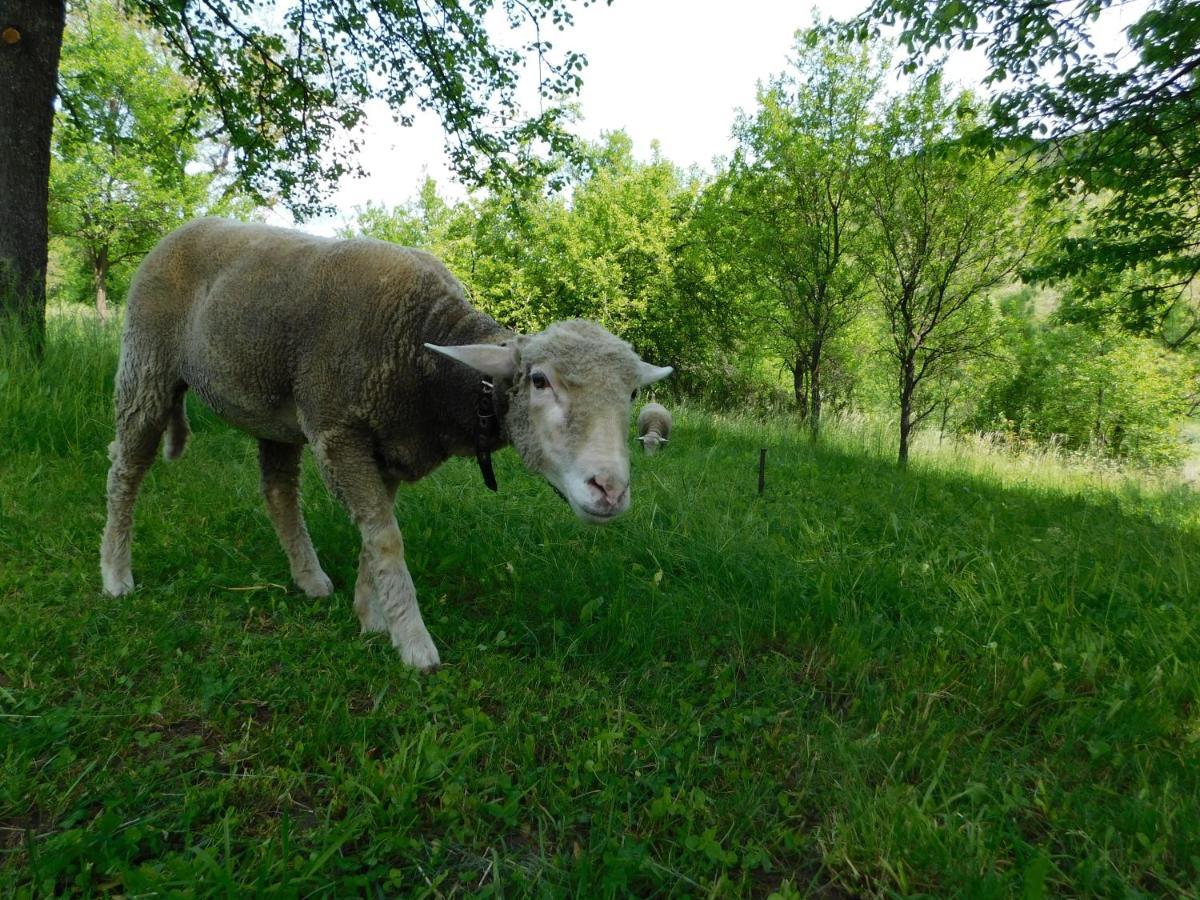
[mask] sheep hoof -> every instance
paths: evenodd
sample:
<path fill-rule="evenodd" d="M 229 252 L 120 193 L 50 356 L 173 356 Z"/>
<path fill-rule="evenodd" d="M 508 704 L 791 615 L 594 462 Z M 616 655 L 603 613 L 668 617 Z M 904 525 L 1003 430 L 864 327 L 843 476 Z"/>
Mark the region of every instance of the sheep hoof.
<path fill-rule="evenodd" d="M 314 599 L 329 597 L 334 591 L 334 587 L 330 578 L 322 571 L 318 570 L 315 574 L 306 573 L 295 578 L 297 584 L 307 597 Z"/>
<path fill-rule="evenodd" d="M 425 672 L 429 672 L 437 668 L 440 664 L 440 659 L 437 649 L 427 631 L 411 637 L 397 646 L 403 661 L 407 665 Z"/>
<path fill-rule="evenodd" d="M 131 572 L 118 573 L 105 567 L 102 572 L 104 591 L 111 596 L 118 597 L 132 593 L 135 585 Z"/>

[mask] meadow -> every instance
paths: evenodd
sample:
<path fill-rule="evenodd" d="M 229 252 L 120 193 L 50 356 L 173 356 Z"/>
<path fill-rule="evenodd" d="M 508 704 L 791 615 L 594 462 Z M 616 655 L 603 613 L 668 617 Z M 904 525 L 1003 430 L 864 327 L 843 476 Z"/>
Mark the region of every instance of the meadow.
<path fill-rule="evenodd" d="M 1196 895 L 1200 869 L 1200 498 L 1169 480 L 927 440 L 902 472 L 882 431 L 834 425 L 815 443 L 786 420 L 767 422 L 679 405 L 670 449 L 655 458 L 633 455 L 634 504 L 626 518 L 604 530 L 583 525 L 507 450 L 496 459 L 501 493 L 489 494 L 470 460 L 455 460 L 397 498 L 410 567 L 444 666 L 428 676 L 406 670 L 383 636 L 361 637 L 351 608 L 358 534 L 306 462 L 304 500 L 313 541 L 338 589 L 329 600 L 309 601 L 295 590 L 259 496 L 255 444 L 189 401 L 195 435 L 183 460 L 151 469 L 136 516 L 133 596 L 104 597 L 97 573 L 117 333 L 58 316 L 41 367 L 27 366 L 12 349 L 0 364 L 0 896 L 247 896 L 918 896 Z M 766 493 L 756 494 L 758 448 L 768 448 Z"/>

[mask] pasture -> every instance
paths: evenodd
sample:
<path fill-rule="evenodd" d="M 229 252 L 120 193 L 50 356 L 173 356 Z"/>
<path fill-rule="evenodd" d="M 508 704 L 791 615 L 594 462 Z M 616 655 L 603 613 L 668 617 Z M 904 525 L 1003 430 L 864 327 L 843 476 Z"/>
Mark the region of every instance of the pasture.
<path fill-rule="evenodd" d="M 430 676 L 407 670 L 383 636 L 360 637 L 351 605 L 359 536 L 305 461 L 304 502 L 313 539 L 338 593 L 312 602 L 296 592 L 259 496 L 255 444 L 189 401 L 195 435 L 183 460 L 151 469 L 136 515 L 133 596 L 102 596 L 98 568 L 117 335 L 54 318 L 44 365 L 0 367 L 0 895 L 277 895 L 1006 896 L 1196 894 L 1200 870 L 1200 503 L 1193 492 L 1147 479 L 937 447 L 919 448 L 908 472 L 896 469 L 890 444 L 835 426 L 815 445 L 785 420 L 767 424 L 678 406 L 670 447 L 652 459 L 633 453 L 633 509 L 606 529 L 585 526 L 507 450 L 496 458 L 500 494 L 484 489 L 472 460 L 456 460 L 398 495 L 397 508 L 423 612 L 444 664 Z M 756 496 L 758 448 L 768 447 L 767 493 Z"/>

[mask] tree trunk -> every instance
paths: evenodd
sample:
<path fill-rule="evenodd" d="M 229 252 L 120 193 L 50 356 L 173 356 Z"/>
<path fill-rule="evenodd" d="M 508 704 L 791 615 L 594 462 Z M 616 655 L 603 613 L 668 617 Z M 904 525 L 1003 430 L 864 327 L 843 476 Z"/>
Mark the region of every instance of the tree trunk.
<path fill-rule="evenodd" d="M 900 392 L 899 451 L 898 462 L 901 467 L 906 467 L 909 459 L 909 445 L 912 426 L 912 404 L 915 387 L 915 363 L 911 360 L 905 360 L 900 366 Z"/>
<path fill-rule="evenodd" d="M 93 275 L 96 292 L 96 308 L 99 320 L 103 324 L 107 323 L 109 316 L 109 309 L 107 301 L 107 274 L 109 269 L 108 248 L 105 246 L 100 249 L 93 261 Z"/>
<path fill-rule="evenodd" d="M 15 322 L 40 346 L 44 335 L 45 313 L 45 283 L 48 248 L 48 192 L 51 141 L 58 68 L 65 18 L 65 0 L 6 0 L 0 12 L 0 318 Z"/>
<path fill-rule="evenodd" d="M 822 348 L 822 342 L 815 340 L 810 351 L 809 374 L 810 401 L 809 408 L 809 422 L 811 430 L 814 436 L 819 432 L 822 409 L 822 393 L 820 377 L 820 368 Z"/>
<path fill-rule="evenodd" d="M 803 421 L 807 418 L 808 414 L 807 362 L 803 356 L 797 356 L 793 370 L 794 382 L 794 395 L 798 406 L 799 418 Z"/>

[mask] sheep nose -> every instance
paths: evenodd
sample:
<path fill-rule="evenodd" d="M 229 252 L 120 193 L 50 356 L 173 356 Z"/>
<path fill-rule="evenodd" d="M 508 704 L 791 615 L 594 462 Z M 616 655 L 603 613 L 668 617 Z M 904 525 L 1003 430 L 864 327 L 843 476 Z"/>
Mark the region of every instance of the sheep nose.
<path fill-rule="evenodd" d="M 610 509 L 616 508 L 626 496 L 629 487 L 625 480 L 611 473 L 599 473 L 588 480 L 587 484 L 597 505 Z"/>

